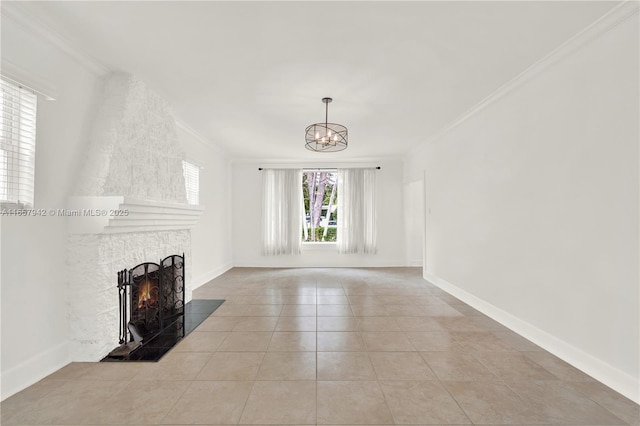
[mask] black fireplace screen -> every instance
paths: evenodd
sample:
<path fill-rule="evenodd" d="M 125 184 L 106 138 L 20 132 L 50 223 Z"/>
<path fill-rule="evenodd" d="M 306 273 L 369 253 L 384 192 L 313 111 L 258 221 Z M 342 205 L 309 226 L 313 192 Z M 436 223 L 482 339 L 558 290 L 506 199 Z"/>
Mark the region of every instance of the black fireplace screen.
<path fill-rule="evenodd" d="M 120 312 L 120 331 L 119 340 L 120 344 L 134 341 L 143 343 L 153 338 L 159 333 L 184 315 L 185 301 L 185 269 L 183 256 L 175 255 L 169 256 L 158 263 L 146 262 L 131 269 L 118 272 L 118 281 Z"/>

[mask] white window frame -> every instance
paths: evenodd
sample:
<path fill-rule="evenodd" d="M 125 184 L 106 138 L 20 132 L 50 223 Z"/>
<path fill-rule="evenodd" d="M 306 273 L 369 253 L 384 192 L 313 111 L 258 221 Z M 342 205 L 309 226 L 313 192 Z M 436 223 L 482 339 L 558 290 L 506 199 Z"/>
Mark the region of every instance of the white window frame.
<path fill-rule="evenodd" d="M 32 208 L 34 203 L 36 130 L 37 102 L 37 96 L 34 91 L 12 81 L 0 78 L 0 207 L 7 208 Z"/>

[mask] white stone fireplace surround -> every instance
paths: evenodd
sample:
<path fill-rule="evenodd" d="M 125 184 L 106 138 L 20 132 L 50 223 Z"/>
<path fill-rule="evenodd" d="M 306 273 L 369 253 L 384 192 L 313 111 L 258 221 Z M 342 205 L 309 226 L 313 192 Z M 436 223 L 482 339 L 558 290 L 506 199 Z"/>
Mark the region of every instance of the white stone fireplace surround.
<path fill-rule="evenodd" d="M 70 357 L 72 361 L 98 361 L 118 344 L 119 313 L 117 283 L 117 272 L 145 262 L 158 262 L 171 254 L 185 255 L 186 301 L 191 299 L 191 230 L 203 209 L 187 204 L 182 168 L 183 152 L 178 141 L 175 121 L 166 102 L 139 81 L 127 74 L 117 73 L 106 79 L 101 106 L 94 124 L 89 147 L 74 196 L 70 198 L 68 209 L 81 212 L 79 216 L 69 216 L 67 221 L 69 235 L 68 246 Z M 99 211 L 106 215 L 84 216 L 84 211 Z M 117 216 L 114 211 L 127 212 Z"/>

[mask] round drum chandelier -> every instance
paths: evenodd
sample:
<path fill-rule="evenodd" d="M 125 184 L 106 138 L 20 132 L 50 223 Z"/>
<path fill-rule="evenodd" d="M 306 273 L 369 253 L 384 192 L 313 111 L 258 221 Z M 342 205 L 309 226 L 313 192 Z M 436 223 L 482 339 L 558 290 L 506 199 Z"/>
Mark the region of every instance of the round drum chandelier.
<path fill-rule="evenodd" d="M 334 152 L 346 149 L 348 144 L 348 131 L 346 127 L 342 125 L 328 122 L 328 104 L 333 101 L 331 97 L 326 97 L 321 100 L 326 105 L 325 114 L 325 122 L 312 124 L 306 128 L 305 147 L 310 150 L 318 152 Z"/>

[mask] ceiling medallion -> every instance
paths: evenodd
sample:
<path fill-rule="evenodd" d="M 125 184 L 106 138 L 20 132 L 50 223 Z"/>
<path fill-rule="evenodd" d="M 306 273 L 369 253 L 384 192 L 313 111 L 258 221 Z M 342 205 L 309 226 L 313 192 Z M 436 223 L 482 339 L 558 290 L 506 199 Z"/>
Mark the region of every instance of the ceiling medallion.
<path fill-rule="evenodd" d="M 318 152 L 332 152 L 341 151 L 347 148 L 348 142 L 348 131 L 346 127 L 342 125 L 328 122 L 328 104 L 333 101 L 331 97 L 326 97 L 321 100 L 326 105 L 325 118 L 325 122 L 312 124 L 306 128 L 305 147 L 310 150 Z"/>

